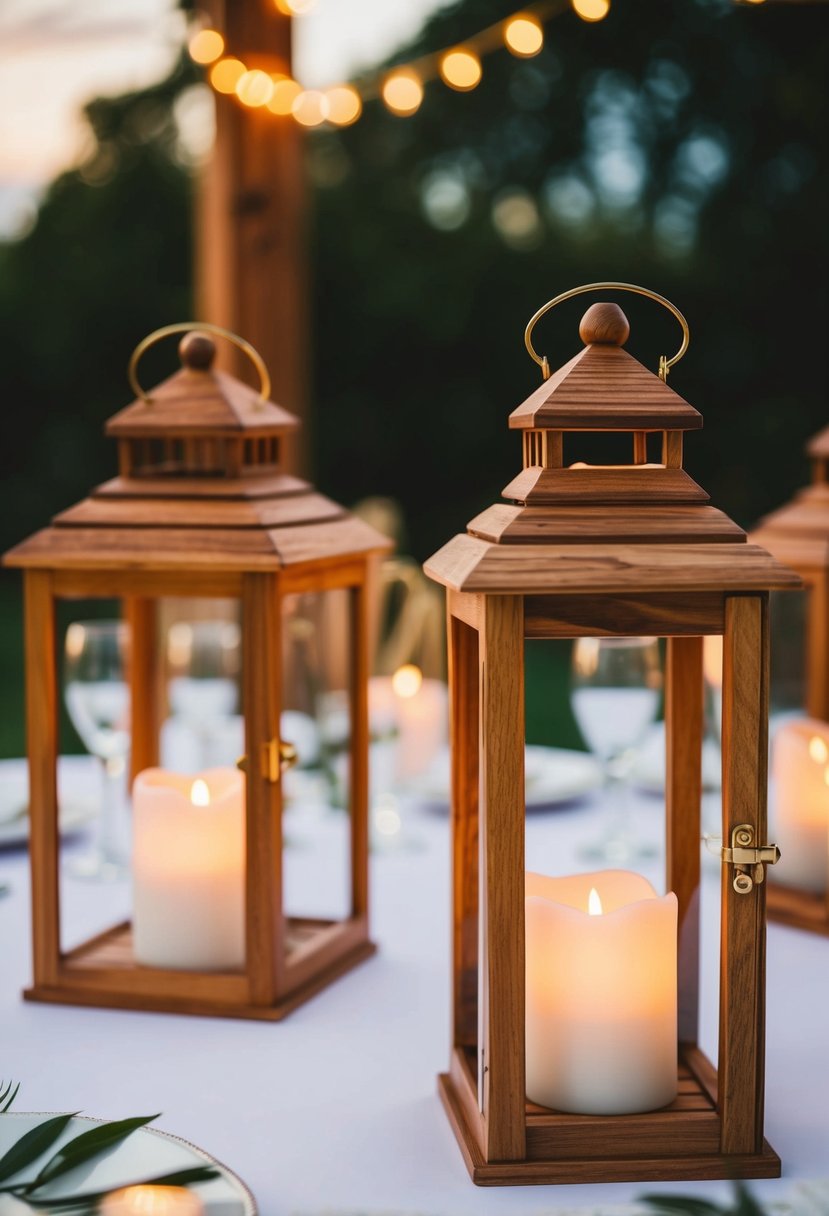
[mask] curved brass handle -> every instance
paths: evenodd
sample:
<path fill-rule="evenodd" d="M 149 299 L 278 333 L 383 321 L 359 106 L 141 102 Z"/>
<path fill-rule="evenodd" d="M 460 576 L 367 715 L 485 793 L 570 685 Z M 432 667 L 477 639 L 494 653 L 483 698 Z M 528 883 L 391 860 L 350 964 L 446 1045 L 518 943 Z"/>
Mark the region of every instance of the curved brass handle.
<path fill-rule="evenodd" d="M 264 404 L 269 398 L 271 387 L 270 377 L 265 363 L 261 356 L 252 345 L 228 329 L 207 322 L 187 321 L 163 326 L 146 336 L 135 348 L 130 358 L 127 371 L 129 383 L 135 394 L 147 404 L 152 405 L 152 396 L 141 387 L 137 377 L 138 363 L 145 352 L 158 341 L 173 334 L 197 331 L 209 333 L 226 339 L 235 345 L 248 356 L 256 369 L 260 379 L 260 403 Z"/>
<path fill-rule="evenodd" d="M 689 347 L 690 333 L 688 324 L 682 313 L 666 298 L 646 288 L 632 284 L 617 282 L 599 282 L 581 286 L 562 293 L 542 306 L 532 317 L 526 327 L 524 337 L 526 349 L 535 362 L 541 367 L 544 381 L 550 377 L 549 363 L 546 356 L 540 356 L 535 350 L 531 340 L 532 330 L 543 315 L 560 303 L 581 294 L 598 290 L 611 290 L 626 291 L 644 296 L 662 305 L 676 317 L 682 329 L 683 337 L 681 345 L 676 354 L 670 359 L 660 355 L 658 373 L 661 379 L 665 382 L 671 368 L 683 357 Z"/>

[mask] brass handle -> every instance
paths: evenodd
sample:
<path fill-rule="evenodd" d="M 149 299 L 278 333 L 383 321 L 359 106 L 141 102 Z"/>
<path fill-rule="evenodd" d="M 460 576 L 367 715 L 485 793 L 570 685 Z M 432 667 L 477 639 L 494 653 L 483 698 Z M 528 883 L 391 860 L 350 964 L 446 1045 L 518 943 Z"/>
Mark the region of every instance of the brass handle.
<path fill-rule="evenodd" d="M 235 345 L 248 356 L 256 369 L 260 380 L 260 404 L 264 404 L 270 396 L 271 386 L 270 376 L 263 358 L 253 346 L 231 331 L 217 325 L 204 322 L 190 321 L 172 324 L 159 328 L 148 335 L 135 347 L 128 364 L 127 374 L 130 385 L 135 394 L 148 405 L 152 404 L 152 396 L 141 387 L 137 377 L 137 367 L 142 356 L 150 347 L 163 338 L 173 334 L 195 331 L 207 332 L 226 339 Z"/>
<path fill-rule="evenodd" d="M 534 348 L 531 339 L 532 331 L 539 320 L 550 310 L 557 305 L 580 294 L 600 290 L 626 291 L 644 296 L 662 305 L 676 317 L 682 329 L 683 337 L 680 348 L 672 358 L 668 359 L 660 355 L 658 373 L 662 380 L 666 382 L 669 371 L 685 354 L 689 346 L 690 334 L 688 323 L 683 315 L 672 303 L 662 296 L 646 288 L 632 284 L 617 282 L 600 282 L 581 286 L 562 293 L 542 306 L 532 317 L 526 327 L 524 337 L 526 349 L 535 362 L 541 367 L 544 381 L 551 376 L 547 356 L 539 355 Z"/>

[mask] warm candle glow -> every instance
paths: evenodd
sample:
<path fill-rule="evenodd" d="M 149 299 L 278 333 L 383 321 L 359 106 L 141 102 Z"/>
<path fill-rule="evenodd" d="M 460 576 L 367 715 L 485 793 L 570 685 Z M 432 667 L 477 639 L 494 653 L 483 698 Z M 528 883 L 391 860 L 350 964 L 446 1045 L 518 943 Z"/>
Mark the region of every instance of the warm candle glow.
<path fill-rule="evenodd" d="M 594 22 L 602 20 L 608 13 L 610 6 L 610 0 L 571 0 L 573 9 L 581 19 L 587 22 Z"/>
<path fill-rule="evenodd" d="M 397 669 L 392 678 L 392 687 L 395 694 L 399 697 L 406 699 L 413 697 L 419 692 L 423 681 L 422 671 L 415 665 L 407 664 Z"/>
<path fill-rule="evenodd" d="M 289 77 L 283 77 L 279 79 L 274 79 L 274 87 L 272 95 L 266 106 L 274 114 L 286 116 L 291 114 L 294 103 L 302 92 L 302 88 L 298 82 Z"/>
<path fill-rule="evenodd" d="M 218 31 L 208 28 L 196 32 L 189 41 L 188 48 L 191 57 L 195 62 L 203 65 L 210 64 L 220 57 L 224 49 L 224 39 Z"/>
<path fill-rule="evenodd" d="M 193 782 L 190 792 L 190 799 L 193 806 L 206 807 L 210 805 L 210 792 L 207 784 L 203 779 L 198 779 Z"/>
<path fill-rule="evenodd" d="M 101 1216 L 203 1216 L 205 1206 L 194 1192 L 181 1187 L 161 1186 L 131 1186 L 111 1193 L 103 1199 L 100 1209 Z"/>
<path fill-rule="evenodd" d="M 591 887 L 588 898 L 588 914 L 592 916 L 599 916 L 603 914 L 602 902 L 598 892 L 595 887 Z"/>
<path fill-rule="evenodd" d="M 317 0 L 275 0 L 275 6 L 278 11 L 284 15 L 289 16 L 301 16 L 306 14 L 312 10 L 315 6 Z"/>
<path fill-rule="evenodd" d="M 448 52 L 441 58 L 439 70 L 442 78 L 446 84 L 458 91 L 468 91 L 476 87 L 481 78 L 482 72 L 480 60 L 474 52 L 466 49 L 459 48 Z"/>
<path fill-rule="evenodd" d="M 825 764 L 829 758 L 829 748 L 824 740 L 818 736 L 814 736 L 810 739 L 808 748 L 811 759 L 820 764 Z"/>
<path fill-rule="evenodd" d="M 703 667 L 705 680 L 714 690 L 721 690 L 723 683 L 723 637 L 719 635 L 706 635 L 703 640 Z"/>
<path fill-rule="evenodd" d="M 539 53 L 543 45 L 543 31 L 540 22 L 530 14 L 520 14 L 507 22 L 504 28 L 504 38 L 507 48 L 515 55 L 521 57 L 532 57 Z"/>
<path fill-rule="evenodd" d="M 382 86 L 382 97 L 388 109 L 399 116 L 408 116 L 414 114 L 419 108 L 423 99 L 423 88 L 420 79 L 414 71 L 404 69 L 394 72 L 385 79 Z"/>

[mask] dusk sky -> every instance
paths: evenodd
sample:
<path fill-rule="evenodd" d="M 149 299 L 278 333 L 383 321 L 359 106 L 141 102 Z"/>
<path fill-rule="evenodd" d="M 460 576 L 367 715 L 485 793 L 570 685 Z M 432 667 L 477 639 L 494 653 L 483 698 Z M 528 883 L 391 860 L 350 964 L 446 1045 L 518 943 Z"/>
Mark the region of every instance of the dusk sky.
<path fill-rule="evenodd" d="M 84 102 L 97 95 L 119 93 L 154 81 L 170 68 L 183 37 L 183 19 L 172 0 L 38 0 L 4 0 L 0 9 L 0 237 L 11 235 L 25 225 L 40 192 L 53 176 L 74 162 L 83 149 L 84 130 L 80 115 Z M 442 5 L 446 0 L 318 0 L 313 12 L 295 21 L 296 73 L 308 85 L 330 85 L 348 77 L 358 67 L 373 63 L 416 32 L 426 14 Z"/>

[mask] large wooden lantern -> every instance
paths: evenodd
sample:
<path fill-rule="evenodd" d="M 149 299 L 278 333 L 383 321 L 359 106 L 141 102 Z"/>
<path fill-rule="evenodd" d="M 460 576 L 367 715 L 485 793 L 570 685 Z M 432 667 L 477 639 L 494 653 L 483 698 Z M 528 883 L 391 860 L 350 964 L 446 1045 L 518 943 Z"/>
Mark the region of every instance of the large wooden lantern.
<path fill-rule="evenodd" d="M 798 492 L 794 499 L 760 521 L 751 538 L 802 576 L 803 593 L 774 597 L 772 608 L 772 709 L 781 712 L 773 748 L 774 813 L 784 855 L 780 869 L 768 889 L 769 917 L 791 925 L 829 935 L 829 657 L 829 427 L 813 437 L 806 446 L 812 467 L 812 484 Z M 782 715 L 798 711 L 809 716 L 787 721 Z"/>
<path fill-rule="evenodd" d="M 523 471 L 504 489 L 508 503 L 489 507 L 426 563 L 427 574 L 447 587 L 452 730 L 453 932 L 453 1042 L 449 1072 L 440 1078 L 441 1095 L 472 1179 L 482 1185 L 777 1176 L 781 1163 L 763 1137 L 766 864 L 777 860 L 766 830 L 768 591 L 799 582 L 725 516 L 683 469 L 683 433 L 701 427 L 701 415 L 666 385 L 667 370 L 687 347 L 687 325 L 674 307 L 650 292 L 623 284 L 596 284 L 563 294 L 537 313 L 527 330 L 527 346 L 545 372 L 545 381 L 509 418 L 523 438 Z M 667 638 L 666 891 L 660 900 L 614 894 L 599 919 L 581 880 L 525 876 L 524 717 L 525 639 L 655 635 Z M 698 1047 L 701 744 L 703 732 L 703 634 L 723 636 L 723 822 L 719 1049 L 716 1069 Z M 654 375 L 621 349 L 630 329 L 616 304 L 593 304 L 580 323 L 584 349 L 552 375 L 531 344 L 531 326 L 552 304 L 597 287 L 632 290 L 659 300 L 679 318 L 686 334 L 680 352 Z M 670 1033 L 667 1076 L 644 1098 L 615 1093 L 539 1104 L 538 1059 L 559 1089 L 594 1084 L 596 1027 L 603 1022 L 608 1069 L 626 1071 L 625 1003 L 652 982 L 664 985 L 660 1006 Z M 590 924 L 615 933 L 635 908 L 659 921 L 663 906 L 678 917 L 649 962 L 637 947 L 609 951 L 608 966 L 620 972 L 620 993 L 576 1015 L 564 1008 L 572 992 L 601 982 Z M 633 463 L 608 466 L 572 464 L 589 432 L 630 432 Z M 632 1084 L 651 1063 L 648 1024 L 643 1020 Z M 661 438 L 661 458 L 648 460 L 648 439 Z M 557 1041 L 567 1016 L 571 1035 Z M 633 890 L 646 880 L 628 875 Z"/>
<path fill-rule="evenodd" d="M 299 422 L 268 399 L 268 374 L 252 347 L 217 327 L 188 323 L 160 329 L 137 348 L 129 374 L 138 399 L 107 422 L 107 432 L 118 444 L 120 474 L 7 554 L 6 563 L 24 570 L 27 722 L 31 793 L 31 854 L 34 978 L 29 1000 L 276 1020 L 374 951 L 368 928 L 367 857 L 369 615 L 372 572 L 376 557 L 388 547 L 386 539 L 299 479 L 280 470 L 280 447 Z M 237 797 L 239 851 L 238 896 L 239 959 L 220 961 L 198 916 L 214 915 L 218 933 L 228 929 L 214 905 L 221 895 L 215 872 L 228 858 L 201 862 L 213 818 L 196 810 L 215 794 L 193 795 L 192 847 L 179 839 L 182 817 L 157 818 L 152 864 L 166 867 L 146 901 L 158 921 L 161 896 L 170 910 L 167 930 L 158 924 L 139 952 L 134 931 L 138 907 L 138 860 L 134 917 L 68 949 L 62 937 L 57 792 L 59 666 L 57 620 L 61 600 L 120 600 L 130 632 L 128 668 L 131 714 L 131 771 L 134 776 L 159 764 L 159 726 L 165 694 L 160 629 L 166 597 L 196 601 L 235 600 L 242 639 L 240 704 L 244 723 L 244 779 L 231 764 L 215 798 Z M 287 915 L 283 881 L 283 771 L 291 756 L 291 738 L 282 736 L 285 681 L 284 622 L 296 615 L 296 602 L 338 596 L 340 630 L 351 664 L 338 692 L 351 729 L 342 733 L 350 784 L 347 873 L 348 905 L 342 918 Z M 140 389 L 135 375 L 138 355 L 160 336 L 187 331 L 180 346 L 183 368 L 147 394 Z M 261 393 L 213 368 L 214 344 L 206 330 L 234 341 L 250 354 L 261 374 Z M 171 950 L 164 938 L 180 936 L 179 918 L 193 920 L 200 948 Z M 157 775 L 149 779 L 152 806 L 172 805 L 176 797 Z M 197 913 L 187 893 L 199 890 L 202 900 Z"/>

